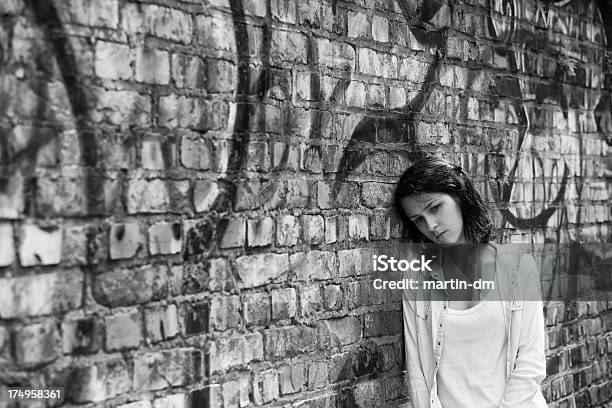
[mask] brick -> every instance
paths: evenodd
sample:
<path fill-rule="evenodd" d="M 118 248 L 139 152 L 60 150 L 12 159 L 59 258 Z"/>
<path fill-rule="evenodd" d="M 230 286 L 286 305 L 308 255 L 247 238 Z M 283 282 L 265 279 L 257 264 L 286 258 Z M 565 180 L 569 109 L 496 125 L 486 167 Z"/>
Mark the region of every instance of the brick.
<path fill-rule="evenodd" d="M 271 294 L 272 304 L 272 319 L 286 319 L 295 316 L 297 305 L 297 298 L 295 288 L 288 288 L 286 289 L 281 289 L 273 290 Z"/>
<path fill-rule="evenodd" d="M 183 408 L 188 406 L 188 399 L 186 394 L 182 393 L 178 393 L 155 399 L 153 403 L 153 408 Z"/>
<path fill-rule="evenodd" d="M 274 240 L 275 225 L 273 217 L 265 217 L 265 218 L 247 221 L 247 241 L 249 246 L 252 247 L 267 246 L 272 244 Z"/>
<path fill-rule="evenodd" d="M 150 135 L 143 138 L 141 148 L 141 162 L 143 168 L 155 170 L 163 170 L 167 167 L 173 167 L 175 160 L 175 145 L 159 137 Z"/>
<path fill-rule="evenodd" d="M 256 405 L 260 405 L 275 400 L 279 398 L 279 388 L 278 373 L 273 369 L 264 371 L 255 374 L 253 380 L 253 399 Z"/>
<path fill-rule="evenodd" d="M 225 227 L 224 233 L 219 245 L 220 248 L 226 248 L 239 247 L 245 245 L 246 233 L 246 220 L 243 218 L 233 218 L 228 221 Z"/>
<path fill-rule="evenodd" d="M 336 275 L 335 269 L 336 257 L 333 252 L 321 251 L 311 251 L 307 253 L 301 252 L 291 255 L 290 261 L 292 269 L 295 271 L 296 279 L 304 281 L 309 280 L 323 280 L 330 279 Z"/>
<path fill-rule="evenodd" d="M 4 186 L 0 194 L 0 217 L 8 219 L 16 219 L 23 213 L 24 207 L 24 178 L 19 174 L 8 177 L 0 177 L 0 182 L 2 182 Z"/>
<path fill-rule="evenodd" d="M 266 326 L 270 320 L 270 296 L 266 293 L 254 293 L 252 294 L 247 294 L 243 296 L 243 301 L 242 308 L 247 326 L 256 325 Z"/>
<path fill-rule="evenodd" d="M 306 38 L 304 35 L 298 33 L 278 30 L 273 30 L 271 37 L 271 46 L 270 53 L 273 63 L 279 64 L 283 62 L 306 63 L 307 59 L 306 53 L 308 48 Z"/>
<path fill-rule="evenodd" d="M 130 403 L 119 405 L 118 404 L 117 408 L 152 408 L 151 402 L 147 400 L 141 400 L 143 401 L 138 401 Z"/>
<path fill-rule="evenodd" d="M 291 24 L 295 24 L 296 20 L 297 6 L 295 0 L 271 0 L 271 13 L 273 18 L 280 21 Z"/>
<path fill-rule="evenodd" d="M 144 312 L 145 330 L 145 336 L 148 341 L 157 342 L 175 337 L 179 333 L 178 316 L 178 310 L 175 304 L 170 304 L 166 306 L 157 306 L 146 308 Z"/>
<path fill-rule="evenodd" d="M 267 142 L 261 141 L 252 141 L 248 143 L 247 154 L 246 167 L 248 171 L 265 172 L 269 171 L 270 165 L 270 156 L 268 152 L 268 146 Z"/>
<path fill-rule="evenodd" d="M 324 220 L 322 216 L 318 215 L 303 215 L 302 218 L 303 233 L 302 236 L 304 243 L 309 244 L 320 244 L 324 242 Z"/>
<path fill-rule="evenodd" d="M 173 54 L 171 58 L 171 76 L 175 84 L 178 88 L 197 89 L 201 89 L 205 88 L 207 82 L 206 71 L 206 64 L 200 57 L 180 54 Z"/>
<path fill-rule="evenodd" d="M 14 244 L 13 231 L 13 227 L 9 224 L 0 224 L 0 267 L 5 266 L 10 266 L 14 261 L 15 255 Z"/>
<path fill-rule="evenodd" d="M 122 9 L 122 26 L 124 31 L 130 35 L 141 34 L 179 42 L 186 44 L 191 42 L 193 30 L 193 23 L 190 15 L 177 9 L 162 7 L 151 4 L 140 4 L 126 3 Z"/>
<path fill-rule="evenodd" d="M 324 301 L 326 309 L 332 310 L 336 310 L 342 308 L 342 304 L 343 296 L 340 285 L 328 285 L 324 287 Z"/>
<path fill-rule="evenodd" d="M 390 208 L 393 204 L 395 189 L 394 185 L 382 183 L 363 183 L 362 188 L 361 201 L 366 207 L 373 208 Z"/>
<path fill-rule="evenodd" d="M 314 182 L 303 180 L 287 180 L 286 191 L 286 208 L 312 208 L 316 201 L 316 195 Z"/>
<path fill-rule="evenodd" d="M 385 43 L 389 41 L 389 22 L 386 18 L 375 15 L 372 20 L 372 38 L 376 41 L 381 42 L 385 42 Z"/>
<path fill-rule="evenodd" d="M 235 295 L 233 296 L 217 296 L 212 299 L 210 305 L 210 316 L 212 327 L 215 330 L 223 331 L 232 328 L 240 327 L 240 313 L 241 305 L 239 296 Z"/>
<path fill-rule="evenodd" d="M 150 97 L 131 91 L 115 91 L 102 88 L 95 89 L 94 96 L 97 102 L 96 108 L 91 115 L 94 122 L 107 122 L 117 125 L 122 125 L 128 122 L 133 125 L 146 125 L 150 123 L 151 105 Z"/>
<path fill-rule="evenodd" d="M 275 142 L 273 146 L 273 170 L 287 170 L 294 171 L 298 170 L 300 161 L 299 160 L 299 151 L 297 147 L 292 145 L 287 144 L 282 142 Z"/>
<path fill-rule="evenodd" d="M 105 0 L 100 2 L 91 0 L 70 0 L 61 4 L 60 12 L 63 16 L 62 21 L 71 22 L 90 27 L 100 27 L 117 28 L 119 21 L 119 8 L 117 0 Z"/>
<path fill-rule="evenodd" d="M 196 15 L 196 25 L 199 43 L 211 49 L 215 49 L 235 53 L 236 51 L 235 41 L 228 41 L 227 38 L 228 33 L 233 33 L 233 27 L 232 16 L 227 13 L 212 13 L 209 15 Z"/>
<path fill-rule="evenodd" d="M 325 243 L 335 243 L 337 240 L 337 222 L 338 218 L 335 216 L 331 216 L 329 217 L 325 217 Z"/>
<path fill-rule="evenodd" d="M 381 383 L 375 380 L 360 383 L 355 387 L 354 394 L 356 402 L 360 406 L 366 406 L 374 408 L 381 408 L 386 406 L 384 399 L 384 394 L 383 389 Z"/>
<path fill-rule="evenodd" d="M 363 82 L 352 80 L 346 88 L 345 93 L 345 98 L 347 106 L 352 107 L 361 108 L 365 108 L 365 101 L 366 97 L 365 86 Z"/>
<path fill-rule="evenodd" d="M 359 206 L 359 188 L 356 182 L 318 182 L 318 204 L 322 209 L 339 208 L 353 208 Z"/>
<path fill-rule="evenodd" d="M 381 239 L 386 240 L 390 238 L 390 217 L 384 214 L 372 214 L 369 219 L 370 225 L 370 239 L 372 240 Z"/>
<path fill-rule="evenodd" d="M 64 354 L 70 354 L 74 353 L 78 354 L 89 353 L 93 353 L 101 349 L 103 337 L 103 325 L 93 317 L 86 317 L 84 318 L 72 319 L 61 322 L 62 344 L 62 350 Z"/>
<path fill-rule="evenodd" d="M 424 122 L 417 122 L 416 127 L 417 143 L 420 145 L 434 144 L 436 145 L 449 143 L 450 139 L 450 134 L 449 129 L 447 124 L 443 123 L 436 123 L 432 124 Z"/>
<path fill-rule="evenodd" d="M 95 300 L 100 304 L 111 307 L 125 306 L 148 302 L 154 300 L 158 300 L 166 296 L 168 292 L 168 279 L 165 265 L 149 265 L 142 267 L 138 267 L 131 269 L 122 269 L 106 272 L 95 276 L 92 283 L 92 293 Z"/>
<path fill-rule="evenodd" d="M 222 373 L 235 366 L 247 364 L 253 361 L 259 361 L 263 360 L 263 339 L 261 333 L 256 333 L 244 336 L 239 336 L 217 340 L 211 344 L 209 352 L 210 364 L 211 372 L 220 372 Z"/>
<path fill-rule="evenodd" d="M 197 380 L 201 377 L 202 369 L 202 358 L 201 351 L 193 348 L 177 348 L 177 349 L 158 351 L 160 352 L 150 352 L 134 356 L 133 386 L 133 390 L 138 391 L 157 390 L 169 387 L 177 387 L 190 384 Z"/>
<path fill-rule="evenodd" d="M 109 239 L 110 259 L 128 259 L 134 257 L 140 248 L 141 249 L 144 245 L 144 238 L 141 233 L 139 225 L 134 223 L 115 223 L 111 225 L 109 232 Z"/>
<path fill-rule="evenodd" d="M 361 339 L 361 321 L 355 316 L 348 316 L 342 318 L 326 320 L 318 323 L 319 337 L 321 344 L 336 346 L 342 346 L 354 343 Z"/>
<path fill-rule="evenodd" d="M 213 160 L 212 146 L 210 140 L 200 138 L 196 136 L 183 136 L 181 140 L 181 162 L 185 167 L 200 170 L 206 170 L 211 168 Z"/>
<path fill-rule="evenodd" d="M 69 381 L 67 382 L 66 399 L 77 403 L 94 402 L 100 402 L 129 391 L 131 386 L 131 380 L 126 362 L 121 357 L 113 357 L 91 363 L 83 367 L 77 367 L 72 370 Z"/>
<path fill-rule="evenodd" d="M 307 353 L 314 351 L 316 346 L 316 332 L 314 328 L 303 326 L 284 326 L 286 327 L 265 330 L 263 333 L 264 337 L 264 344 L 265 356 L 267 360 L 279 358 L 284 359 L 295 356 L 300 354 Z"/>
<path fill-rule="evenodd" d="M 294 216 L 289 215 L 285 215 L 277 218 L 276 225 L 276 242 L 278 246 L 293 246 L 298 244 L 301 234 L 301 225 L 298 218 Z"/>
<path fill-rule="evenodd" d="M 111 42 L 97 41 L 95 51 L 96 58 L 95 61 L 95 72 L 98 77 L 122 80 L 129 80 L 133 77 L 134 56 L 129 46 L 127 45 Z"/>
<path fill-rule="evenodd" d="M 148 230 L 149 239 L 149 251 L 151 255 L 164 254 L 175 254 L 180 253 L 182 246 L 182 226 L 180 222 L 171 223 L 167 222 L 161 222 L 153 224 Z"/>
<path fill-rule="evenodd" d="M 349 215 L 348 220 L 349 233 L 349 237 L 353 239 L 363 239 L 367 240 L 369 237 L 369 225 L 368 216 L 361 214 L 354 215 Z"/>
<path fill-rule="evenodd" d="M 311 285 L 306 287 L 300 288 L 300 316 L 310 316 L 315 314 L 323 309 L 323 300 L 320 287 Z"/>
<path fill-rule="evenodd" d="M 342 250 L 338 251 L 339 271 L 338 275 L 341 277 L 359 275 L 368 269 L 366 267 L 366 264 L 363 264 L 361 250 L 359 249 L 352 249 L 348 250 Z"/>
<path fill-rule="evenodd" d="M 181 319 L 183 330 L 186 335 L 193 335 L 207 333 L 210 331 L 210 303 L 206 302 L 194 303 L 186 302 L 181 305 Z"/>
<path fill-rule="evenodd" d="M 23 225 L 21 229 L 21 242 L 19 255 L 21 266 L 49 265 L 60 264 L 62 253 L 62 228 L 56 227 L 41 227 L 34 225 Z"/>
<path fill-rule="evenodd" d="M 19 329 L 14 335 L 14 342 L 15 348 L 14 353 L 17 364 L 22 367 L 30 367 L 51 362 L 57 358 L 58 354 L 59 336 L 56 329 L 56 326 L 52 320 L 48 320 L 42 323 L 25 326 Z"/>
<path fill-rule="evenodd" d="M 222 385 L 222 389 L 223 401 L 228 408 L 233 408 L 244 407 L 250 404 L 249 395 L 249 388 L 250 377 L 242 376 L 235 381 L 228 381 Z"/>
<path fill-rule="evenodd" d="M 201 213 L 215 210 L 220 211 L 227 210 L 231 205 L 231 186 L 225 183 L 209 180 L 196 180 L 194 185 L 193 194 L 193 205 L 196 212 Z"/>
<path fill-rule="evenodd" d="M 328 374 L 328 369 L 326 361 L 317 361 L 309 364 L 308 369 L 308 389 L 312 390 L 324 388 L 327 384 Z"/>
<path fill-rule="evenodd" d="M 60 272 L 55 272 L 0 279 L 0 318 L 7 319 L 29 316 L 38 316 L 75 309 L 81 306 L 84 281 L 83 274 L 77 270 L 68 270 Z"/>
<path fill-rule="evenodd" d="M 316 41 L 319 58 L 319 62 L 321 65 L 346 71 L 355 71 L 356 56 L 355 49 L 351 45 L 341 42 L 335 41 L 331 41 L 327 39 L 317 39 Z"/>
<path fill-rule="evenodd" d="M 189 181 L 173 181 L 167 184 L 162 180 L 158 179 L 148 180 L 137 179 L 135 180 L 130 180 L 128 184 L 127 209 L 129 214 L 146 213 L 161 213 L 171 211 L 180 211 L 184 206 L 188 204 Z M 169 192 L 172 191 L 172 198 Z"/>
<path fill-rule="evenodd" d="M 232 62 L 221 60 L 215 60 L 209 59 L 206 64 L 207 70 L 208 85 L 207 88 L 210 93 L 222 93 L 233 92 L 236 87 L 236 83 L 237 71 L 236 67 Z"/>
<path fill-rule="evenodd" d="M 138 48 L 136 51 L 136 81 L 153 84 L 168 84 L 170 77 L 170 61 L 169 52 L 160 50 L 144 48 Z"/>
<path fill-rule="evenodd" d="M 358 12 L 348 11 L 348 36 L 351 38 L 367 38 L 370 30 L 370 25 L 366 13 Z"/>
<path fill-rule="evenodd" d="M 137 309 L 129 312 L 113 314 L 105 319 L 106 331 L 106 349 L 111 351 L 129 348 L 134 348 L 139 346 L 143 340 L 142 327 L 142 319 L 141 314 Z"/>

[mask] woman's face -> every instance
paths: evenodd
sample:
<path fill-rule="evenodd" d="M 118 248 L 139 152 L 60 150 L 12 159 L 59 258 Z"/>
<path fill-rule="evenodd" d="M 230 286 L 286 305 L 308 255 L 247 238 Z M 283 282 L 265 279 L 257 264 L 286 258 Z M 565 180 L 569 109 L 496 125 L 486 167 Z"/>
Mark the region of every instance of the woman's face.
<path fill-rule="evenodd" d="M 448 245 L 462 243 L 466 242 L 463 225 L 463 219 L 458 198 L 445 193 L 422 193 L 403 198 L 400 204 L 410 220 L 416 225 L 420 232 L 433 242 L 440 245 Z"/>

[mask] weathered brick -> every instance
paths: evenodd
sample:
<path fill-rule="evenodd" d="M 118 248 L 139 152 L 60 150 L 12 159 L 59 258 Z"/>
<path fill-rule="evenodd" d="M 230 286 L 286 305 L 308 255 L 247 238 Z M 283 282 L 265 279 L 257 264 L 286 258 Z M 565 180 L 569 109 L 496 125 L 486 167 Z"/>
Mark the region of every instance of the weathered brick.
<path fill-rule="evenodd" d="M 169 83 L 170 75 L 170 61 L 169 52 L 160 50 L 144 48 L 138 48 L 136 51 L 136 80 L 139 82 L 164 85 Z"/>
<path fill-rule="evenodd" d="M 63 16 L 62 21 L 68 21 L 87 26 L 113 28 L 117 28 L 119 21 L 119 8 L 117 0 L 94 1 L 90 0 L 70 0 L 61 4 L 61 13 Z"/>
<path fill-rule="evenodd" d="M 374 214 L 370 216 L 370 239 L 381 239 L 386 240 L 390 238 L 390 217 L 384 214 Z"/>
<path fill-rule="evenodd" d="M 225 406 L 235 408 L 247 406 L 250 402 L 249 397 L 249 384 L 250 378 L 246 376 L 242 376 L 237 379 L 238 380 L 225 382 L 222 386 L 222 393 Z"/>
<path fill-rule="evenodd" d="M 296 279 L 301 280 L 323 280 L 333 278 L 336 274 L 335 270 L 336 258 L 334 252 L 320 251 L 311 251 L 307 253 L 300 252 L 291 255 L 290 261 L 292 269 L 295 271 Z"/>
<path fill-rule="evenodd" d="M 271 9 L 272 17 L 283 22 L 291 24 L 295 24 L 296 20 L 297 6 L 295 0 L 271 0 Z"/>
<path fill-rule="evenodd" d="M 263 347 L 263 338 L 261 333 L 255 333 L 244 336 L 240 336 L 217 340 L 211 344 L 209 352 L 210 364 L 211 372 L 224 372 L 230 368 L 239 365 L 247 364 L 253 361 L 262 361 L 264 356 Z"/>
<path fill-rule="evenodd" d="M 13 232 L 13 227 L 9 224 L 0 224 L 0 267 L 5 266 L 11 265 L 14 261 L 15 254 Z"/>
<path fill-rule="evenodd" d="M 259 325 L 264 326 L 268 324 L 270 320 L 270 296 L 266 293 L 254 293 L 252 294 L 247 294 L 243 296 L 243 301 L 242 308 L 244 315 L 245 322 L 247 326 L 252 325 Z"/>
<path fill-rule="evenodd" d="M 241 308 L 239 296 L 233 295 L 235 296 L 217 296 L 212 299 L 210 305 L 210 315 L 212 327 L 215 330 L 223 331 L 232 328 L 237 328 L 240 324 L 240 310 Z"/>
<path fill-rule="evenodd" d="M 384 395 L 383 389 L 381 383 L 375 380 L 363 382 L 358 384 L 355 388 L 354 394 L 356 403 L 362 406 L 366 406 L 374 408 L 381 408 L 385 406 Z"/>
<path fill-rule="evenodd" d="M 308 389 L 312 390 L 324 388 L 327 384 L 328 375 L 328 371 L 327 362 L 323 361 L 317 361 L 309 364 L 308 369 Z"/>
<path fill-rule="evenodd" d="M 324 288 L 324 299 L 325 307 L 330 310 L 336 310 L 342 308 L 342 304 L 343 296 L 340 285 L 326 285 Z"/>
<path fill-rule="evenodd" d="M 355 215 L 349 215 L 348 220 L 348 233 L 350 238 L 357 239 L 369 239 L 369 225 L 368 216 L 361 214 L 357 214 Z"/>
<path fill-rule="evenodd" d="M 193 205 L 196 212 L 206 212 L 215 210 L 219 211 L 228 209 L 231 204 L 231 186 L 226 183 L 209 180 L 196 180 L 194 185 L 193 194 Z"/>
<path fill-rule="evenodd" d="M 323 299 L 321 293 L 321 289 L 319 286 L 312 285 L 300 288 L 300 316 L 310 316 L 323 309 Z"/>
<path fill-rule="evenodd" d="M 290 215 L 285 215 L 277 218 L 276 225 L 276 242 L 278 246 L 293 246 L 298 244 L 300 238 L 301 232 L 301 225 L 298 218 L 294 216 Z"/>
<path fill-rule="evenodd" d="M 148 180 L 137 179 L 129 181 L 128 186 L 127 206 L 129 214 L 144 213 L 160 213 L 170 211 L 179 211 L 188 209 L 189 202 L 188 198 L 189 188 L 189 181 L 174 181 L 166 183 L 162 180 L 158 179 Z"/>
<path fill-rule="evenodd" d="M 24 367 L 29 367 L 51 362 L 57 358 L 58 354 L 59 337 L 56 328 L 56 326 L 52 320 L 48 320 L 42 323 L 33 324 L 20 328 L 14 336 L 14 342 L 15 348 L 14 353 L 17 364 Z"/>
<path fill-rule="evenodd" d="M 2 191 L 0 191 L 0 217 L 8 219 L 16 219 L 23 213 L 24 207 L 24 180 L 20 173 L 14 176 L 6 177 L 7 176 L 0 177 L 0 181 L 3 183 L 4 187 Z"/>
<path fill-rule="evenodd" d="M 278 374 L 276 370 L 272 369 L 256 373 L 253 379 L 253 389 L 254 391 L 253 398 L 256 405 L 260 405 L 275 400 L 279 398 L 279 389 Z"/>
<path fill-rule="evenodd" d="M 141 233 L 139 225 L 134 223 L 117 223 L 111 225 L 109 232 L 109 239 L 110 259 L 126 259 L 134 257 L 137 253 L 144 245 L 144 239 Z"/>
<path fill-rule="evenodd" d="M 186 335 L 195 335 L 210 332 L 210 304 L 206 301 L 197 303 L 189 302 L 185 302 L 181 304 L 180 318 L 183 331 Z"/>
<path fill-rule="evenodd" d="M 189 401 L 187 395 L 184 393 L 177 393 L 179 394 L 174 394 L 159 398 L 156 398 L 153 402 L 153 408 L 180 408 L 184 407 L 189 406 Z"/>
<path fill-rule="evenodd" d="M 370 24 L 366 14 L 361 12 L 357 12 L 349 11 L 348 16 L 348 36 L 352 38 L 367 38 L 370 30 Z"/>
<path fill-rule="evenodd" d="M 269 329 L 264 331 L 264 344 L 265 356 L 268 361 L 277 358 L 287 359 L 286 358 L 314 351 L 316 346 L 316 329 L 305 326 L 286 326 L 281 328 Z"/>
<path fill-rule="evenodd" d="M 226 225 L 224 233 L 219 245 L 220 248 L 226 248 L 239 247 L 244 245 L 246 238 L 246 220 L 243 218 L 235 218 L 229 220 Z"/>
<path fill-rule="evenodd" d="M 215 49 L 235 53 L 236 51 L 235 41 L 228 41 L 228 33 L 233 33 L 233 27 L 232 16 L 228 13 L 210 13 L 210 15 L 196 15 L 196 26 L 198 33 L 198 39 L 201 44 L 212 49 Z"/>
<path fill-rule="evenodd" d="M 83 274 L 78 270 L 68 270 L 60 272 L 56 272 L 0 279 L 0 318 L 7 319 L 29 316 L 36 316 L 75 309 L 81 306 L 84 281 Z"/>
<path fill-rule="evenodd" d="M 147 400 L 141 400 L 143 401 L 138 401 L 130 403 L 119 405 L 118 404 L 117 408 L 152 408 L 151 402 Z"/>
<path fill-rule="evenodd" d="M 206 170 L 211 168 L 213 160 L 212 146 L 210 140 L 201 138 L 196 136 L 183 136 L 181 142 L 181 162 L 185 167 L 202 170 Z"/>
<path fill-rule="evenodd" d="M 388 208 L 392 206 L 395 189 L 395 186 L 391 184 L 375 183 L 363 183 L 362 188 L 361 200 L 364 205 L 370 208 Z"/>
<path fill-rule="evenodd" d="M 337 222 L 338 218 L 335 216 L 325 217 L 325 243 L 335 243 L 337 240 Z"/>
<path fill-rule="evenodd" d="M 284 62 L 306 63 L 307 59 L 307 50 L 308 48 L 306 38 L 303 34 L 293 32 L 277 30 L 273 30 L 271 37 L 271 49 L 270 54 L 273 62 L 277 64 Z"/>
<path fill-rule="evenodd" d="M 129 46 L 127 45 L 111 42 L 101 41 L 97 41 L 95 51 L 96 56 L 95 65 L 95 71 L 97 76 L 104 78 L 127 80 L 131 79 L 133 75 L 134 56 Z"/>
<path fill-rule="evenodd" d="M 197 56 L 193 56 L 180 54 L 173 54 L 171 58 L 171 76 L 175 84 L 178 88 L 199 89 L 204 88 L 207 82 L 206 73 L 206 66 L 203 60 Z"/>
<path fill-rule="evenodd" d="M 283 366 L 279 371 L 279 376 L 280 390 L 283 395 L 287 394 L 291 394 L 302 390 L 305 382 L 304 367 L 303 363 L 290 366 Z"/>
<path fill-rule="evenodd" d="M 361 339 L 361 323 L 357 316 L 348 316 L 342 318 L 326 320 L 318 323 L 317 327 L 320 344 L 327 346 L 341 346 L 354 343 Z"/>
<path fill-rule="evenodd" d="M 78 403 L 91 402 L 100 402 L 131 390 L 131 380 L 126 362 L 121 357 L 113 357 L 91 363 L 86 366 L 74 368 L 67 383 L 66 395 L 67 399 Z"/>
<path fill-rule="evenodd" d="M 179 333 L 178 318 L 178 311 L 175 304 L 170 304 L 166 306 L 157 306 L 146 308 L 144 312 L 145 330 L 145 336 L 148 341 L 157 342 L 175 337 Z"/>
<path fill-rule="evenodd" d="M 298 170 L 299 166 L 299 151 L 297 147 L 292 145 L 281 142 L 275 142 L 273 146 L 273 170 L 289 170 L 294 171 Z"/>
<path fill-rule="evenodd" d="M 140 311 L 134 310 L 129 312 L 113 314 L 105 319 L 106 331 L 106 349 L 110 351 L 128 348 L 134 348 L 139 346 L 143 340 L 142 327 L 142 317 Z"/>
<path fill-rule="evenodd" d="M 341 277 L 351 276 L 355 275 L 359 275 L 364 272 L 362 262 L 362 255 L 360 249 L 351 249 L 349 250 L 342 250 L 338 251 L 339 269 L 338 275 Z"/>
<path fill-rule="evenodd" d="M 103 337 L 103 325 L 93 317 L 86 317 L 84 318 L 72 319 L 64 321 L 61 325 L 62 341 L 62 349 L 65 354 L 70 354 L 75 353 L 79 354 L 84 353 L 93 353 L 97 351 L 102 347 Z"/>
<path fill-rule="evenodd" d="M 21 229 L 21 242 L 19 255 L 21 266 L 49 265 L 60 264 L 62 253 L 62 238 L 63 240 L 62 228 L 54 226 L 50 227 L 42 227 L 31 225 L 23 225 Z"/>
<path fill-rule="evenodd" d="M 319 244 L 323 243 L 324 239 L 324 220 L 322 216 L 318 215 L 302 215 L 302 221 L 303 235 L 302 235 L 304 243 L 309 244 Z"/>
<path fill-rule="evenodd" d="M 247 242 L 250 247 L 265 246 L 271 245 L 274 240 L 275 225 L 273 217 L 265 217 L 265 218 L 253 220 L 248 220 L 247 225 Z"/>
<path fill-rule="evenodd" d="M 297 298 L 295 288 L 288 288 L 284 289 L 273 290 L 271 294 L 272 302 L 272 319 L 286 319 L 295 316 L 297 305 Z"/>
<path fill-rule="evenodd" d="M 151 103 L 149 96 L 142 95 L 132 91 L 119 91 L 109 90 L 102 88 L 96 88 L 94 94 L 97 102 L 96 106 L 97 110 L 92 111 L 92 119 L 96 122 L 106 122 L 117 125 L 123 125 L 128 122 L 132 125 L 145 125 L 150 123 Z"/>
<path fill-rule="evenodd" d="M 229 61 L 208 59 L 206 64 L 207 70 L 208 85 L 207 87 L 208 91 L 212 93 L 233 92 L 236 86 L 236 66 Z"/>
<path fill-rule="evenodd" d="M 366 94 L 365 87 L 364 83 L 359 81 L 353 80 L 349 84 L 346 88 L 345 93 L 345 98 L 347 106 L 352 107 L 361 108 L 365 108 L 365 104 Z"/>
<path fill-rule="evenodd" d="M 287 180 L 286 189 L 286 208 L 312 208 L 316 202 L 316 195 L 314 182 L 306 180 Z"/>
<path fill-rule="evenodd" d="M 193 348 L 179 348 L 175 349 L 134 355 L 133 383 L 133 391 L 159 390 L 168 387 L 175 387 L 187 385 L 197 380 L 201 377 L 202 369 L 202 358 L 201 351 Z"/>
<path fill-rule="evenodd" d="M 263 141 L 252 141 L 248 143 L 247 154 L 246 166 L 248 171 L 266 172 L 270 169 L 270 158 L 268 146 L 267 142 Z"/>
<path fill-rule="evenodd" d="M 143 34 L 186 44 L 190 43 L 192 38 L 193 23 L 190 15 L 177 9 L 169 8 L 151 4 L 142 4 L 126 3 L 122 9 L 122 27 L 125 32 L 132 35 L 137 34 Z"/>
<path fill-rule="evenodd" d="M 350 44 L 342 43 L 344 42 L 331 41 L 327 39 L 318 39 L 316 41 L 320 64 L 326 66 L 347 71 L 354 71 L 355 67 L 356 56 L 355 49 Z"/>
<path fill-rule="evenodd" d="M 175 254 L 180 252 L 182 248 L 182 226 L 180 222 L 171 223 L 167 222 L 161 222 L 153 224 L 148 230 L 149 239 L 149 251 L 151 255 L 164 254 Z"/>
<path fill-rule="evenodd" d="M 359 188 L 356 182 L 318 182 L 318 204 L 322 209 L 339 208 L 351 208 L 359 206 Z"/>
<path fill-rule="evenodd" d="M 372 37 L 375 41 L 382 42 L 389 42 L 389 22 L 386 18 L 376 15 L 372 18 Z"/>
<path fill-rule="evenodd" d="M 124 306 L 143 303 L 163 298 L 168 293 L 168 284 L 167 267 L 164 265 L 150 265 L 142 267 L 138 267 L 131 269 L 122 269 L 103 273 L 95 276 L 92 283 L 92 293 L 95 300 L 100 304 L 111 307 Z"/>

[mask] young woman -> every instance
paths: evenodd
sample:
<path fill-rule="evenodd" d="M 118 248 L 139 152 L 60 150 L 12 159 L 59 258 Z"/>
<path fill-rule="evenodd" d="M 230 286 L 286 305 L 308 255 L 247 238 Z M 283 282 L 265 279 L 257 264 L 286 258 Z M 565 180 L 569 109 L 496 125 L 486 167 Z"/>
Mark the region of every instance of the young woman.
<path fill-rule="evenodd" d="M 469 177 L 461 168 L 438 158 L 425 158 L 411 165 L 401 177 L 396 192 L 396 201 L 408 237 L 424 252 L 434 257 L 437 265 L 420 280 L 438 283 L 465 281 L 469 286 L 448 285 L 404 290 L 403 305 L 405 348 L 412 406 L 416 408 L 490 408 L 547 407 L 541 391 L 541 382 L 546 374 L 543 310 L 541 301 L 539 276 L 534 258 L 515 245 L 502 246 L 490 243 L 492 224 L 491 214 Z M 475 280 L 493 282 L 485 288 L 473 289 Z"/>

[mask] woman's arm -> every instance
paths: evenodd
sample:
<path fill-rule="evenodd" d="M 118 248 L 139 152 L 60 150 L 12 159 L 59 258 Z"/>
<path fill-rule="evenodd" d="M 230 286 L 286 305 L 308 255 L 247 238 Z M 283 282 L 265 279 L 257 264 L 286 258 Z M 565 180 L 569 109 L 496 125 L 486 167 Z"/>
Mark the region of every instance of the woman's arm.
<path fill-rule="evenodd" d="M 519 274 L 526 277 L 523 293 L 523 311 L 517 356 L 501 403 L 500 408 L 508 408 L 531 407 L 535 397 L 540 390 L 541 382 L 546 377 L 545 332 L 542 301 L 541 300 L 541 285 L 536 263 L 532 255 L 523 255 L 519 265 Z"/>
<path fill-rule="evenodd" d="M 416 298 L 414 290 L 408 289 L 403 291 L 403 312 L 406 365 L 411 399 L 413 408 L 428 408 L 432 405 L 429 402 L 429 395 L 425 380 L 418 347 L 416 320 L 418 318 L 416 312 Z"/>

